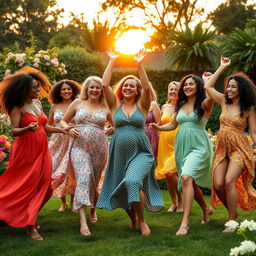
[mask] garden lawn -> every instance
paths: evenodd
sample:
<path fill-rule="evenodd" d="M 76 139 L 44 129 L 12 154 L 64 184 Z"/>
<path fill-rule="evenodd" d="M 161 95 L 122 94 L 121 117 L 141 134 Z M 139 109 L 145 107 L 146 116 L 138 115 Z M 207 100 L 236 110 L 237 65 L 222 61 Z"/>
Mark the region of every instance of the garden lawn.
<path fill-rule="evenodd" d="M 42 241 L 35 241 L 30 239 L 25 236 L 25 228 L 21 228 L 17 229 L 6 226 L 0 226 L 0 256 L 30 256 L 34 255 L 39 256 L 63 255 L 68 256 L 96 256 L 100 255 L 107 256 L 166 256 L 172 255 L 183 256 L 216 256 L 229 255 L 230 248 L 238 246 L 243 239 L 235 233 L 224 234 L 221 232 L 227 217 L 227 213 L 224 207 L 219 207 L 211 218 L 209 223 L 204 225 L 200 224 L 202 216 L 200 208 L 194 203 L 191 214 L 191 218 L 189 235 L 181 237 L 174 236 L 179 226 L 182 216 L 180 213 L 168 213 L 167 210 L 170 205 L 170 200 L 166 191 L 163 191 L 163 195 L 166 206 L 164 210 L 158 213 L 146 213 L 146 218 L 152 233 L 149 237 L 140 235 L 139 231 L 129 231 L 129 220 L 126 214 L 123 210 L 119 209 L 111 211 L 101 210 L 97 210 L 99 222 L 89 225 L 93 235 L 90 237 L 84 237 L 79 234 L 79 215 L 71 212 L 70 208 L 62 214 L 57 211 L 60 205 L 60 200 L 56 198 L 52 198 L 41 211 L 39 217 L 39 222 L 41 226 L 40 233 L 45 239 Z M 245 219 L 256 219 L 256 214 L 239 211 L 240 215 L 238 219 L 239 222 Z M 253 239 L 253 233 L 252 231 L 249 238 Z M 210 197 L 206 197 L 208 201 Z"/>

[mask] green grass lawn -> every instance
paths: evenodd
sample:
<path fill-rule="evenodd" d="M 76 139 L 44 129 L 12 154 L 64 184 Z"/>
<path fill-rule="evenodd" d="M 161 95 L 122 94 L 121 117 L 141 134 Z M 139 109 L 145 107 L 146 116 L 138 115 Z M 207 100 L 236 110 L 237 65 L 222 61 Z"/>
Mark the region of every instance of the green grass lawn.
<path fill-rule="evenodd" d="M 74 213 L 69 209 L 63 213 L 56 212 L 60 205 L 60 200 L 53 197 L 41 211 L 39 217 L 39 222 L 41 226 L 40 234 L 44 237 L 44 241 L 35 241 L 30 239 L 25 236 L 25 228 L 18 229 L 5 226 L 0 226 L 0 255 L 9 256 L 37 255 L 44 256 L 58 255 L 73 256 L 96 256 L 100 255 L 127 256 L 167 256 L 171 255 L 184 256 L 203 256 L 208 255 L 216 256 L 229 255 L 230 248 L 238 246 L 243 238 L 235 234 L 224 234 L 221 232 L 227 217 L 227 212 L 223 207 L 219 207 L 215 212 L 208 224 L 201 225 L 200 222 L 202 216 L 201 211 L 195 202 L 191 214 L 190 230 L 189 235 L 182 237 L 176 237 L 175 234 L 179 226 L 181 220 L 182 214 L 178 213 L 168 213 L 167 210 L 170 204 L 170 200 L 166 191 L 163 191 L 163 195 L 166 206 L 164 210 L 158 213 L 146 213 L 146 218 L 152 232 L 151 236 L 141 236 L 139 231 L 129 231 L 129 219 L 123 210 L 119 209 L 111 211 L 101 210 L 97 210 L 99 222 L 93 224 L 89 224 L 93 235 L 90 237 L 84 237 L 79 234 L 79 215 Z M 239 221 L 246 219 L 255 219 L 256 215 L 240 211 Z M 254 234 L 250 233 L 252 240 Z"/>

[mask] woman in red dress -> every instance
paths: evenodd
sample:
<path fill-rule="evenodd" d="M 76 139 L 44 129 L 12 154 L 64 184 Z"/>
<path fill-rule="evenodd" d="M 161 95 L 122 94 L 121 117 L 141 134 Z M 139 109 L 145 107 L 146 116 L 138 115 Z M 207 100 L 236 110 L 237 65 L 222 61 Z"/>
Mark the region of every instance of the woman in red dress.
<path fill-rule="evenodd" d="M 50 198 L 52 193 L 51 184 L 52 164 L 49 152 L 46 132 L 63 132 L 62 129 L 53 127 L 47 125 L 47 118 L 42 110 L 41 102 L 38 99 L 40 90 L 45 93 L 50 85 L 45 75 L 39 71 L 29 67 L 25 67 L 16 73 L 5 78 L 0 84 L 0 104 L 4 112 L 8 113 L 11 121 L 11 129 L 12 133 L 16 138 L 11 148 L 9 167 L 0 178 L 0 220 L 2 220 L 12 227 L 21 227 L 28 226 L 27 234 L 31 239 L 40 240 L 44 239 L 39 234 L 36 229 L 38 212 Z"/>

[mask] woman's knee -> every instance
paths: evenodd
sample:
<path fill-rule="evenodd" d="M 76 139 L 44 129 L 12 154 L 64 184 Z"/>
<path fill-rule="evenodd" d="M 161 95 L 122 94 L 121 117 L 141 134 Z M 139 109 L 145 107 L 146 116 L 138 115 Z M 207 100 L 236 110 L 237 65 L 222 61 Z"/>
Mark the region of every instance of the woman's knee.
<path fill-rule="evenodd" d="M 191 176 L 187 175 L 182 175 L 181 179 L 182 177 L 182 186 L 186 186 L 194 184 L 193 183 L 193 178 Z"/>
<path fill-rule="evenodd" d="M 228 179 L 228 177 L 225 181 L 225 188 L 227 191 L 235 188 L 236 184 L 236 180 L 232 179 Z"/>

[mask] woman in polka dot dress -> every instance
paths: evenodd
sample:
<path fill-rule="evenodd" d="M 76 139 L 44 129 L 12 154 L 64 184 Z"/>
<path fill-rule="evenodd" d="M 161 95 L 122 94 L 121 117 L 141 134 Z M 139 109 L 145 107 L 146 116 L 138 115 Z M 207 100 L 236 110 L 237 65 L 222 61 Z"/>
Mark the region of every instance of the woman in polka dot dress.
<path fill-rule="evenodd" d="M 134 57 L 139 72 L 140 80 L 134 76 L 126 76 L 116 86 L 114 92 L 110 86 L 113 65 L 118 55 L 112 52 L 107 52 L 110 60 L 103 76 L 103 91 L 108 105 L 113 116 L 115 132 L 111 140 L 108 168 L 106 172 L 102 190 L 97 205 L 98 208 L 104 208 L 110 210 L 117 208 L 121 208 L 125 209 L 131 220 L 130 228 L 135 229 L 139 227 L 142 235 L 149 235 L 151 232 L 144 218 L 144 205 L 148 211 L 160 211 L 163 207 L 163 203 L 160 191 L 155 179 L 153 167 L 154 158 L 150 144 L 148 139 L 144 132 L 145 122 L 150 106 L 150 91 L 148 78 L 142 65 L 145 55 L 146 54 L 142 51 Z"/>

